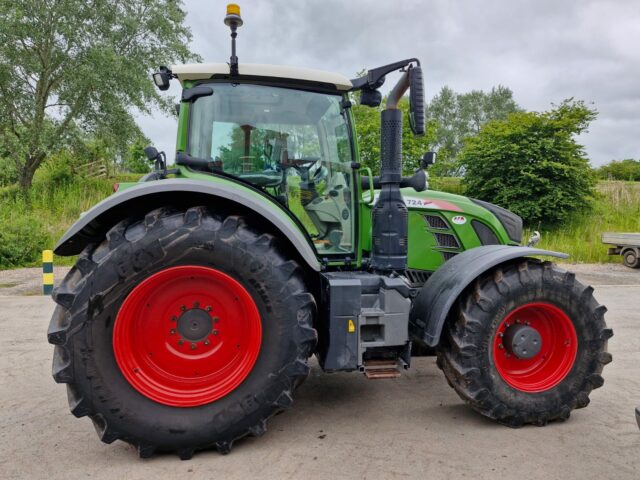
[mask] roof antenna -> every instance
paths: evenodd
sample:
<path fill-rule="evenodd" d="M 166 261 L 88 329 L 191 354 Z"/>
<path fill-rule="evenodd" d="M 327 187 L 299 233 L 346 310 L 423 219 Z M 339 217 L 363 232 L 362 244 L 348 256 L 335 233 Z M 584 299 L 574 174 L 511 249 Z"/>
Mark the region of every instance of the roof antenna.
<path fill-rule="evenodd" d="M 237 36 L 237 28 L 243 25 L 243 21 L 240 15 L 240 7 L 236 4 L 227 4 L 227 13 L 224 21 L 225 25 L 229 26 L 231 30 L 232 47 L 232 51 L 230 59 L 230 73 L 233 77 L 239 75 L 238 66 L 238 59 L 236 55 L 236 45 L 235 40 Z"/>

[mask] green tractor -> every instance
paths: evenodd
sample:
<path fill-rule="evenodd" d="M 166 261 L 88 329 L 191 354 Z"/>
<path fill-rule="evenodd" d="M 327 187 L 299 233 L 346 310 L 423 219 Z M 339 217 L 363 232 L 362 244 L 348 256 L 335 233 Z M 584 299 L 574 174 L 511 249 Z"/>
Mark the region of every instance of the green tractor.
<path fill-rule="evenodd" d="M 449 385 L 478 413 L 512 427 L 567 419 L 573 409 L 587 406 L 589 393 L 603 384 L 602 369 L 612 359 L 606 348 L 612 331 L 605 326 L 605 309 L 573 274 L 534 257 L 566 255 L 522 245 L 522 219 L 494 204 L 428 189 L 425 171 L 435 155 L 425 154 L 421 169 L 410 177 L 402 177 L 402 116 L 397 104 L 408 90 L 410 101 L 409 125 L 416 135 L 424 132 L 424 96 L 421 66 L 414 58 L 370 70 L 354 81 L 337 74 L 278 66 L 239 64 L 235 52 L 236 30 L 242 23 L 238 9 L 231 4 L 225 22 L 232 29 L 232 55 L 229 63 L 181 65 L 160 69 L 152 78 L 162 91 L 176 78 L 183 87 L 179 110 L 175 168 L 167 169 L 165 154 L 146 149 L 156 169 L 135 184 L 121 184 L 117 192 L 85 213 L 61 239 L 54 252 L 63 256 L 79 255 L 76 264 L 53 293 L 56 306 L 47 335 L 54 346 L 53 377 L 66 384 L 71 412 L 77 417 L 90 416 L 102 442 L 122 440 L 136 446 L 142 458 L 157 452 L 175 452 L 185 460 L 197 450 L 214 448 L 225 454 L 243 436 L 264 434 L 268 418 L 292 405 L 292 394 L 309 373 L 308 357 L 315 354 L 324 372 L 358 371 L 373 379 L 395 378 L 410 366 L 412 353 L 433 349 Z M 402 71 L 381 112 L 381 175 L 375 178 L 360 164 L 349 94 L 359 92 L 362 104 L 379 107 L 386 74 Z"/>

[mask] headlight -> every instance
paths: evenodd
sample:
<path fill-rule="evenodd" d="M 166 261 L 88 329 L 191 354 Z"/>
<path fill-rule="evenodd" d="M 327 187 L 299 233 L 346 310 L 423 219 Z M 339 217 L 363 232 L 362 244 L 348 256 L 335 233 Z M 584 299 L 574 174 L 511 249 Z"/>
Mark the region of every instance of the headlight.
<path fill-rule="evenodd" d="M 163 66 L 161 66 L 158 72 L 153 73 L 152 77 L 155 84 L 159 90 L 164 91 L 168 89 L 170 85 L 170 81 L 172 74 L 170 70 Z"/>

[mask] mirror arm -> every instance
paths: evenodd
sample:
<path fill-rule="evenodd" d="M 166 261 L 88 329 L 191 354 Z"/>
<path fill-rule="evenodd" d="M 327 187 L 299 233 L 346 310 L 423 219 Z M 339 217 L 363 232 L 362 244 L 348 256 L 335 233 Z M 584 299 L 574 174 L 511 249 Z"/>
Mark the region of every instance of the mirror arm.
<path fill-rule="evenodd" d="M 373 89 L 377 89 L 384 83 L 385 77 L 390 72 L 403 68 L 412 63 L 414 63 L 419 66 L 421 62 L 416 58 L 411 58 L 369 70 L 365 76 L 351 80 L 353 86 L 352 90 L 359 90 L 364 88 Z"/>
<path fill-rule="evenodd" d="M 409 72 L 407 69 L 402 75 L 388 96 L 386 104 L 386 109 L 397 109 L 399 101 L 407 91 L 409 87 Z"/>

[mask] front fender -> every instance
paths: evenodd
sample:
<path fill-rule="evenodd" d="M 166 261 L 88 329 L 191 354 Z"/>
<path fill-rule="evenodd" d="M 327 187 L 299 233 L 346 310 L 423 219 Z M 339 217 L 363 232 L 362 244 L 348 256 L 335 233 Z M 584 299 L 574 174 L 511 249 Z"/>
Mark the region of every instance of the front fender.
<path fill-rule="evenodd" d="M 179 179 L 169 179 L 142 183 L 108 197 L 83 214 L 64 235 L 53 250 L 57 255 L 66 256 L 79 254 L 87 244 L 100 240 L 109 228 L 119 221 L 137 213 L 144 213 L 164 205 L 188 205 L 190 201 L 202 202 L 214 206 L 216 202 L 224 202 L 233 204 L 242 211 L 259 216 L 268 222 L 281 234 L 284 241 L 288 241 L 313 270 L 320 271 L 320 264 L 310 241 L 290 216 L 276 203 L 271 201 L 262 194 L 242 185 L 226 181 L 210 181 Z"/>
<path fill-rule="evenodd" d="M 479 276 L 495 266 L 510 260 L 530 256 L 552 256 L 560 258 L 568 258 L 567 254 L 528 247 L 523 247 L 503 245 L 489 245 L 471 249 L 461 253 L 449 260 L 432 275 L 423 286 L 412 306 L 410 317 L 410 326 L 412 334 L 431 347 L 436 346 L 439 342 L 442 329 L 453 304 L 466 287 Z"/>

